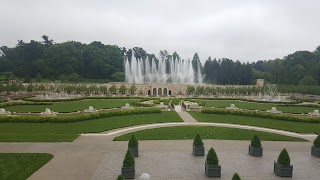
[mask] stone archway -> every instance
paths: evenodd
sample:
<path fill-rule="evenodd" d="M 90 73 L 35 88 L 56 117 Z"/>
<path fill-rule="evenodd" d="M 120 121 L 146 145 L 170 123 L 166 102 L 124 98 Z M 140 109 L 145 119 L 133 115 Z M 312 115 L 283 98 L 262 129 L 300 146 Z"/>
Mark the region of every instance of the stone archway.
<path fill-rule="evenodd" d="M 168 95 L 167 90 L 167 88 L 164 88 L 163 91 L 163 95 L 166 96 Z"/>
<path fill-rule="evenodd" d="M 157 89 L 155 88 L 153 88 L 153 95 L 156 96 L 157 94 Z"/>
<path fill-rule="evenodd" d="M 151 90 L 148 90 L 148 94 L 150 97 L 151 93 Z"/>
<path fill-rule="evenodd" d="M 158 95 L 161 96 L 162 94 L 162 89 L 160 87 L 158 90 Z"/>
<path fill-rule="evenodd" d="M 171 90 L 170 89 L 168 95 L 171 96 L 172 92 L 171 94 Z"/>

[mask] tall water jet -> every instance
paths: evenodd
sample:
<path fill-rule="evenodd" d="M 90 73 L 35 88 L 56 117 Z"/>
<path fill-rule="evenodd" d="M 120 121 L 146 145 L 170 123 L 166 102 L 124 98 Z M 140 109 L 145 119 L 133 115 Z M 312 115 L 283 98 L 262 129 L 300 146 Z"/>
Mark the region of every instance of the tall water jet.
<path fill-rule="evenodd" d="M 135 58 L 132 54 L 131 60 L 126 57 L 124 62 L 125 68 L 125 76 L 126 82 L 139 84 L 146 83 L 166 83 L 183 84 L 187 84 L 202 83 L 201 65 L 199 60 L 196 66 L 194 68 L 192 61 L 188 60 L 175 59 L 171 58 L 163 57 L 159 60 L 154 58 L 150 59 L 148 57 L 144 60 L 139 58 Z"/>

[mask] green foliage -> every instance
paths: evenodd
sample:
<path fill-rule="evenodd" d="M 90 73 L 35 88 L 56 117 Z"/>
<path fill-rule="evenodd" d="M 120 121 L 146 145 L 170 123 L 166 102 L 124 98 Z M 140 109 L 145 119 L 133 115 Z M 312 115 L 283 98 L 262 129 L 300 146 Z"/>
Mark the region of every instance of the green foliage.
<path fill-rule="evenodd" d="M 199 133 L 197 133 L 194 139 L 193 144 L 195 147 L 203 147 L 204 144 L 201 137 Z"/>
<path fill-rule="evenodd" d="M 112 85 L 109 89 L 110 92 L 114 94 L 117 92 L 117 87 L 114 85 Z"/>
<path fill-rule="evenodd" d="M 283 165 L 288 165 L 289 167 L 290 163 L 290 158 L 288 153 L 286 149 L 284 148 L 281 152 L 279 156 L 278 157 L 277 163 Z"/>
<path fill-rule="evenodd" d="M 259 137 L 255 134 L 252 140 L 251 141 L 251 146 L 256 147 L 261 147 L 261 142 Z"/>
<path fill-rule="evenodd" d="M 266 113 L 251 111 L 246 111 L 248 112 L 242 111 L 238 111 L 228 110 L 218 109 L 206 108 L 201 111 L 202 113 L 211 114 L 229 114 L 243 116 L 259 117 L 272 119 L 276 119 L 280 120 L 297 122 L 314 123 L 320 123 L 320 118 L 314 117 L 304 117 L 292 116 L 280 115 L 276 114 Z"/>
<path fill-rule="evenodd" d="M 131 94 L 134 94 L 135 93 L 137 89 L 134 83 L 133 85 L 132 83 L 132 87 L 131 85 L 130 90 Z"/>
<path fill-rule="evenodd" d="M 318 135 L 316 139 L 315 139 L 313 143 L 314 147 L 320 148 L 320 135 Z"/>
<path fill-rule="evenodd" d="M 126 93 L 127 89 L 125 85 L 121 85 L 119 89 L 119 93 L 124 94 Z"/>
<path fill-rule="evenodd" d="M 161 110 L 157 108 L 151 108 L 147 109 L 143 109 L 129 110 L 124 110 L 105 112 L 97 113 L 81 115 L 71 116 L 57 116 L 53 117 L 49 116 L 0 116 L 0 123 L 3 122 L 17 122 L 36 123 L 43 123 L 47 122 L 58 123 L 64 123 L 82 121 L 96 119 L 105 117 L 118 116 L 128 115 L 135 114 L 159 113 L 161 113 Z"/>
<path fill-rule="evenodd" d="M 194 93 L 195 89 L 195 87 L 189 85 L 188 84 L 187 89 L 186 91 L 188 95 L 192 95 Z"/>
<path fill-rule="evenodd" d="M 214 149 L 211 147 L 207 155 L 206 159 L 206 163 L 210 165 L 218 165 L 219 161 L 216 153 Z"/>
<path fill-rule="evenodd" d="M 118 71 L 118 72 L 113 73 L 111 77 L 113 77 L 111 78 L 117 82 L 123 82 L 125 80 L 125 76 L 124 72 L 122 72 Z"/>
<path fill-rule="evenodd" d="M 138 140 L 134 134 L 133 134 L 130 139 L 128 143 L 128 148 L 137 148 L 138 146 Z"/>
<path fill-rule="evenodd" d="M 239 177 L 238 173 L 235 173 L 232 178 L 232 180 L 241 180 L 240 175 Z"/>
<path fill-rule="evenodd" d="M 119 175 L 117 178 L 117 180 L 125 180 L 125 177 L 123 175 Z"/>
<path fill-rule="evenodd" d="M 123 167 L 135 167 L 135 160 L 133 155 L 132 154 L 131 150 L 129 149 L 128 149 L 126 154 L 125 157 L 124 161 L 123 162 Z"/>

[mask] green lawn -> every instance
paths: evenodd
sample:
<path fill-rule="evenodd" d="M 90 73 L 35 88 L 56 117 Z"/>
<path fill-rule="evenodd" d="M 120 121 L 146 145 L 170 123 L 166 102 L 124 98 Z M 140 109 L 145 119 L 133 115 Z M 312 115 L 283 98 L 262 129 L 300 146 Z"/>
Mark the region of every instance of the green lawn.
<path fill-rule="evenodd" d="M 312 107 L 284 106 L 279 106 L 279 104 L 275 103 L 265 103 L 249 102 L 237 100 L 204 100 L 206 107 L 223 107 L 223 108 L 231 106 L 229 105 L 231 104 L 235 104 L 236 107 L 243 109 L 265 110 L 271 110 L 272 107 L 276 107 L 278 109 L 277 110 L 290 113 L 307 113 L 312 112 L 316 109 L 320 109 L 318 108 Z"/>
<path fill-rule="evenodd" d="M 315 133 L 320 134 L 320 123 L 312 123 L 294 122 L 279 120 L 263 118 L 255 117 L 242 116 L 223 114 L 206 114 L 198 112 L 189 112 L 197 121 L 202 122 L 214 122 L 221 123 L 238 124 L 256 126 L 269 128 L 276 129 L 285 130 L 294 132 L 305 133 Z"/>
<path fill-rule="evenodd" d="M 216 127 L 182 126 L 177 127 L 166 127 L 154 129 L 149 129 L 127 134 L 117 137 L 113 140 L 120 141 L 125 141 L 129 140 L 132 134 L 135 134 L 139 140 L 174 140 L 189 139 L 193 139 L 198 131 L 203 139 L 211 139 L 234 140 L 251 140 L 254 135 L 257 134 L 261 140 L 272 141 L 305 141 L 305 140 L 298 138 L 269 133 L 264 132 L 260 132 L 252 130 L 247 130 L 231 128 L 220 127 Z"/>
<path fill-rule="evenodd" d="M 13 112 L 44 112 L 46 108 L 50 108 L 52 111 L 59 112 L 66 112 L 81 111 L 87 109 L 88 109 L 89 106 L 93 106 L 93 108 L 98 109 L 102 109 L 121 107 L 128 103 L 131 105 L 136 100 L 132 99 L 90 99 L 88 100 L 75 101 L 63 102 L 55 102 L 51 105 L 23 105 L 9 106 L 4 108 L 7 110 Z"/>
<path fill-rule="evenodd" d="M 0 153 L 0 179 L 22 180 L 26 179 L 50 160 L 54 157 L 50 154 L 38 153 Z"/>
<path fill-rule="evenodd" d="M 173 112 L 167 112 L 147 114 L 142 114 L 122 116 L 117 116 L 91 120 L 77 122 L 65 123 L 0 123 L 0 142 L 68 142 L 72 141 L 78 137 L 82 133 L 93 133 L 106 131 L 108 130 L 136 125 L 145 124 L 168 122 L 182 122 L 181 118 L 176 114 L 178 113 L 171 111 Z"/>

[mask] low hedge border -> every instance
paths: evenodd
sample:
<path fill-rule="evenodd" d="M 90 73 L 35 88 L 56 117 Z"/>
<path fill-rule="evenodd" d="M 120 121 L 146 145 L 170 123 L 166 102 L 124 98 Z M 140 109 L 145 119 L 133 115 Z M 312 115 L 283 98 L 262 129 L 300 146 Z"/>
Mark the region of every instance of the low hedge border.
<path fill-rule="evenodd" d="M 25 105 L 52 105 L 52 103 L 48 102 L 8 102 L 10 103 L 6 103 L 0 104 L 0 108 L 2 108 L 10 106 Z"/>
<path fill-rule="evenodd" d="M 263 103 L 274 103 L 289 104 L 287 105 L 294 104 L 298 104 L 304 102 L 302 101 L 286 102 L 279 102 L 265 101 L 261 101 L 248 99 L 238 98 L 203 98 L 193 97 L 192 99 L 210 100 L 237 100 L 250 102 Z"/>
<path fill-rule="evenodd" d="M 38 99 L 28 98 L 23 99 L 24 101 L 39 102 L 62 102 L 75 101 L 79 101 L 89 99 L 121 99 L 143 99 L 147 100 L 158 99 L 160 98 L 141 97 L 137 96 L 100 96 L 96 97 L 92 96 L 87 96 L 83 97 L 76 98 L 64 99 L 58 99 L 42 100 Z"/>
<path fill-rule="evenodd" d="M 280 120 L 297 122 L 314 123 L 320 123 L 320 118 L 316 117 L 302 117 L 290 116 L 278 114 L 265 113 L 261 112 L 249 111 L 229 110 L 205 108 L 201 111 L 201 113 L 212 114 L 229 114 L 243 116 L 259 117 L 264 118 L 275 119 Z"/>
<path fill-rule="evenodd" d="M 161 110 L 157 108 L 149 108 L 147 109 L 127 110 L 121 110 L 117 111 L 105 112 L 95 113 L 82 115 L 72 116 L 53 116 L 55 117 L 49 116 L 0 116 L 0 123 L 9 122 L 17 122 L 36 123 L 44 123 L 48 122 L 53 123 L 65 123 L 82 121 L 96 119 L 105 117 L 129 115 L 138 114 L 160 113 L 161 113 Z"/>

